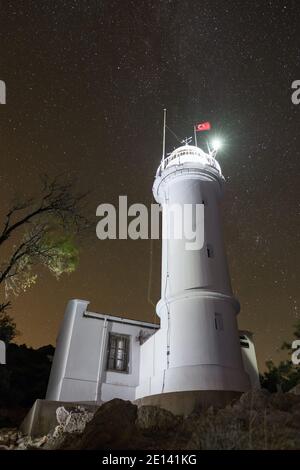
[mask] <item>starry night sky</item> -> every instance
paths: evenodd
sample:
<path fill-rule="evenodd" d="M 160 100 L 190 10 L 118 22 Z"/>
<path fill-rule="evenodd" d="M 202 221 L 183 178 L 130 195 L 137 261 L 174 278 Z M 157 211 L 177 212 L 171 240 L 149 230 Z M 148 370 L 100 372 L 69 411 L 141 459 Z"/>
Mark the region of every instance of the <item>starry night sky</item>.
<path fill-rule="evenodd" d="M 1 216 L 16 193 L 22 198 L 38 192 L 40 175 L 47 173 L 53 176 L 61 173 L 76 178 L 76 188 L 91 190 L 86 210 L 93 218 L 97 207 L 102 202 L 117 203 L 119 195 L 128 195 L 129 203 L 142 202 L 150 206 L 154 175 L 161 157 L 162 108 L 168 108 L 168 125 L 181 138 L 192 135 L 192 125 L 203 120 L 211 121 L 214 131 L 223 136 L 226 144 L 218 158 L 227 181 L 223 204 L 223 215 L 227 250 L 234 290 L 241 303 L 239 326 L 254 331 L 260 367 L 269 358 L 276 360 L 280 357 L 276 350 L 283 341 L 292 339 L 292 327 L 300 313 L 299 277 L 300 153 L 300 107 L 291 103 L 291 83 L 300 77 L 300 9 L 297 1 L 235 0 L 150 0 L 0 1 L 0 77 L 7 85 L 7 104 L 0 107 L 0 148 Z M 57 281 L 45 271 L 40 270 L 38 284 L 14 300 L 11 312 L 21 333 L 17 341 L 34 346 L 54 343 L 66 302 L 72 297 L 91 300 L 90 310 L 157 322 L 148 294 L 149 284 L 151 301 L 155 304 L 160 294 L 160 242 L 153 244 L 152 275 L 149 281 L 151 241 L 99 241 L 95 235 L 96 220 L 91 235 L 81 248 L 80 264 L 76 272 Z M 168 151 L 178 144 L 169 133 L 167 140 Z"/>

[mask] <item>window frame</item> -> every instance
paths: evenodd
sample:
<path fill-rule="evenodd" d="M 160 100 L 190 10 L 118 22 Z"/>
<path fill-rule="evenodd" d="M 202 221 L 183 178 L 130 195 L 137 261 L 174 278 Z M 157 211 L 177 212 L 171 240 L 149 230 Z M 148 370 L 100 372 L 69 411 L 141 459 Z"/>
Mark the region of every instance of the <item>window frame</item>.
<path fill-rule="evenodd" d="M 130 346 L 130 335 L 114 332 L 109 332 L 107 350 L 106 371 L 111 372 L 122 373 L 129 374 Z M 124 349 L 118 347 L 118 341 L 123 340 L 125 341 L 125 345 Z M 122 369 L 117 368 L 117 360 L 123 361 L 124 364 Z M 123 351 L 124 356 L 122 359 L 118 358 L 118 351 Z M 112 348 L 112 342 L 115 338 L 115 344 Z M 112 368 L 111 361 L 113 361 L 113 366 Z M 114 352 L 112 355 L 112 350 Z"/>

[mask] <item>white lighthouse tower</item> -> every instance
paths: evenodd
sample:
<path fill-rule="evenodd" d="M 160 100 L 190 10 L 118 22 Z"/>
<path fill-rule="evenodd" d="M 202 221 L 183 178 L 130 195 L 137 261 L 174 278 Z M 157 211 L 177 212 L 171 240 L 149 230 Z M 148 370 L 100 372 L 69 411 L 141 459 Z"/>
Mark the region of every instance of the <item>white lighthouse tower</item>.
<path fill-rule="evenodd" d="M 137 391 L 137 397 L 149 396 L 149 400 L 143 399 L 143 403 L 156 403 L 175 411 L 186 409 L 185 403 L 189 402 L 188 410 L 196 404 L 224 403 L 236 395 L 250 389 L 250 379 L 243 366 L 239 335 L 236 317 L 239 311 L 239 303 L 233 295 L 228 269 L 221 224 L 220 205 L 224 180 L 219 163 L 215 158 L 216 152 L 206 153 L 197 146 L 183 145 L 172 152 L 159 166 L 153 187 L 153 193 L 156 201 L 162 205 L 163 231 L 167 235 L 162 242 L 162 263 L 161 298 L 157 305 L 156 311 L 161 321 L 160 330 L 142 346 L 143 363 L 147 362 L 146 357 L 151 356 L 147 370 L 140 370 L 141 384 Z M 201 249 L 187 249 L 187 241 L 184 236 L 180 239 L 172 232 L 176 229 L 172 219 L 174 215 L 172 207 L 184 206 L 186 204 L 194 206 L 204 204 L 204 243 Z"/>
<path fill-rule="evenodd" d="M 205 152 L 197 146 L 188 145 L 187 140 L 184 145 L 173 151 L 167 158 L 163 158 L 158 168 L 153 187 L 153 195 L 162 208 L 163 234 L 162 243 L 161 298 L 156 308 L 160 321 L 160 325 L 130 318 L 88 311 L 88 301 L 76 299 L 69 301 L 58 338 L 47 393 L 47 400 L 101 404 L 106 401 L 117 398 L 134 401 L 139 405 L 157 405 L 178 414 L 189 414 L 199 406 L 223 405 L 246 390 L 259 387 L 259 377 L 254 347 L 251 334 L 246 331 L 239 332 L 237 325 L 239 302 L 233 297 L 223 238 L 220 209 L 224 180 L 220 166 L 216 159 L 216 151 Z M 199 217 L 199 206 L 204 217 Z M 182 216 L 179 220 L 174 220 L 178 214 Z M 193 232 L 197 240 L 192 241 Z"/>

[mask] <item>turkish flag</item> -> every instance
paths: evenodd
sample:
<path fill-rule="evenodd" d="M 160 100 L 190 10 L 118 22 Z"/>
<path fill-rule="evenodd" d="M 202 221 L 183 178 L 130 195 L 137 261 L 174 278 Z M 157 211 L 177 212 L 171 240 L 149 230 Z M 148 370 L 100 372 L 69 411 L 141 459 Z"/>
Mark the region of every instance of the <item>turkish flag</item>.
<path fill-rule="evenodd" d="M 211 129 L 211 125 L 210 122 L 203 122 L 205 123 L 200 123 L 195 125 L 195 130 L 198 131 L 207 131 Z"/>

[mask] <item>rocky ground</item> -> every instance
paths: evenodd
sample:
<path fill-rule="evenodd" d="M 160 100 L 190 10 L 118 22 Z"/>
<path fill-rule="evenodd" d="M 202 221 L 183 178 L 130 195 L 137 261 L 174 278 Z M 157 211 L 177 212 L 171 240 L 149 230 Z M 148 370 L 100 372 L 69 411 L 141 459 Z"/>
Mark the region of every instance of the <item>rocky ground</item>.
<path fill-rule="evenodd" d="M 293 393 L 284 393 L 270 394 L 265 390 L 249 391 L 223 409 L 214 409 L 200 410 L 187 417 L 177 417 L 167 411 L 151 406 L 144 406 L 139 409 L 129 401 L 115 399 L 102 405 L 93 415 L 80 408 L 69 414 L 64 408 L 59 408 L 57 412 L 58 426 L 49 434 L 35 440 L 23 435 L 16 429 L 0 428 L 0 449 L 60 449 L 64 450 L 73 449 L 162 449 L 166 450 L 183 449 L 300 449 L 300 391 L 298 386 Z"/>

